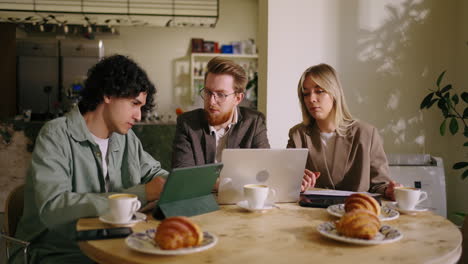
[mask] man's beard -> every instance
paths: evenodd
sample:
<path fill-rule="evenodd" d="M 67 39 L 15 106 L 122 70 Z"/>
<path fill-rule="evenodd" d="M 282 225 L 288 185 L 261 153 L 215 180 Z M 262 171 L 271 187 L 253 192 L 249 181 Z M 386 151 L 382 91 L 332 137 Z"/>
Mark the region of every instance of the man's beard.
<path fill-rule="evenodd" d="M 205 116 L 210 126 L 215 126 L 223 124 L 229 120 L 233 111 L 233 109 L 231 109 L 231 110 L 225 113 L 221 113 L 216 115 L 211 114 L 207 111 L 205 109 Z"/>

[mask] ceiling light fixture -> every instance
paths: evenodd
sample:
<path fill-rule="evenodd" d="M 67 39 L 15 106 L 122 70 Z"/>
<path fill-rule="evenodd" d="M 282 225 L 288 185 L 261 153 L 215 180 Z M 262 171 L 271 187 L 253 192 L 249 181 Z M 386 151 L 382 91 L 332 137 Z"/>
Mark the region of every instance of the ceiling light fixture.
<path fill-rule="evenodd" d="M 48 20 L 48 24 L 62 24 L 68 19 L 69 31 L 72 32 L 70 25 L 82 25 L 87 28 L 90 22 L 95 33 L 96 27 L 111 24 L 111 26 L 119 25 L 138 26 L 165 26 L 170 27 L 187 25 L 185 26 L 206 27 L 216 25 L 219 15 L 219 0 L 111 0 L 68 0 L 64 1 L 50 0 L 20 0 L 16 1 L 6 0 L 0 0 L 0 21 L 5 21 L 20 24 L 40 23 L 44 18 Z M 44 25 L 47 32 L 51 27 Z M 86 28 L 82 31 L 86 32 Z"/>

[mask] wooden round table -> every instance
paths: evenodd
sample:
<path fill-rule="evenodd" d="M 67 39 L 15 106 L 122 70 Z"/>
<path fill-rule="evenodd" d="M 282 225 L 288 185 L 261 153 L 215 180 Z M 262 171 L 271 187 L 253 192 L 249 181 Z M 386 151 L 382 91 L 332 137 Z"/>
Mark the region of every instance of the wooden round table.
<path fill-rule="evenodd" d="M 372 246 L 364 246 L 345 243 L 326 238 L 316 231 L 316 227 L 325 221 L 333 221 L 338 219 L 328 214 L 325 209 L 311 208 L 305 208 L 295 204 L 279 204 L 279 208 L 275 208 L 263 213 L 252 213 L 233 205 L 229 206 L 221 206 L 221 210 L 191 218 L 198 223 L 203 230 L 215 234 L 219 239 L 217 245 L 205 251 L 187 255 L 173 256 L 164 256 L 141 253 L 128 248 L 124 239 L 117 239 L 79 242 L 79 246 L 86 255 L 100 263 L 257 263 L 359 263 L 456 263 L 461 254 L 462 235 L 458 228 L 448 220 L 431 212 L 424 212 L 417 215 L 401 215 L 398 219 L 382 223 L 396 228 L 403 233 L 403 237 L 400 241 L 388 244 Z M 112 226 L 100 222 L 97 218 L 86 218 L 78 220 L 77 230 L 107 228 Z M 146 222 L 141 222 L 133 226 L 133 231 L 138 232 L 157 227 L 159 222 L 151 218 Z"/>

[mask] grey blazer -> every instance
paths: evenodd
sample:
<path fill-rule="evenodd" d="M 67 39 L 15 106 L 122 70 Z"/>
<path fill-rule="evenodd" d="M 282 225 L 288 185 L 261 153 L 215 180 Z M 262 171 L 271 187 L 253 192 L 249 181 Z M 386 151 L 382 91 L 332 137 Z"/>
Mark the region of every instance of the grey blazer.
<path fill-rule="evenodd" d="M 184 113 L 177 118 L 177 123 L 176 132 L 173 144 L 172 165 L 173 168 L 184 167 L 214 163 L 215 159 L 216 145 L 215 135 L 210 134 L 208 122 L 205 117 L 203 109 L 197 109 L 192 111 Z M 226 144 L 226 148 L 271 148 L 267 136 L 267 132 L 264 114 L 249 108 L 238 107 L 238 121 L 228 132 L 228 136 Z"/>
<path fill-rule="evenodd" d="M 309 148 L 309 153 L 306 168 L 312 171 L 321 172 L 321 176 L 317 180 L 316 187 L 352 191 L 364 191 L 380 193 L 384 194 L 385 188 L 390 180 L 388 162 L 383 147 L 382 142 L 376 128 L 363 122 L 356 121 L 350 129 L 349 133 L 345 136 L 337 136 L 336 141 L 334 155 L 333 167 L 328 167 L 326 162 L 325 153 L 322 149 L 319 129 L 315 123 L 308 126 L 301 123 L 290 129 L 289 134 L 288 148 Z"/>

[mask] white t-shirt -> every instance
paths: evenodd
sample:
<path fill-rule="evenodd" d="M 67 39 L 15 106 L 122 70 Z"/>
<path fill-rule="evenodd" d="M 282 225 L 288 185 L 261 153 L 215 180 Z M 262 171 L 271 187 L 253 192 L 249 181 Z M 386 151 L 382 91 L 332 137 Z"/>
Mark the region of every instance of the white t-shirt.
<path fill-rule="evenodd" d="M 108 172 L 107 158 L 108 144 L 109 138 L 105 139 L 100 138 L 91 133 L 92 136 L 95 141 L 98 145 L 100 149 L 101 153 L 101 159 L 103 174 L 105 177 L 105 185 L 106 191 L 109 191 L 109 187 L 110 183 L 109 177 L 107 172 Z"/>
<path fill-rule="evenodd" d="M 330 171 L 333 166 L 333 162 L 334 162 L 333 158 L 334 154 L 336 139 L 336 132 L 332 132 L 328 133 L 324 132 L 320 132 L 320 136 L 323 148 L 324 148 L 326 159 L 327 165 Z"/>

